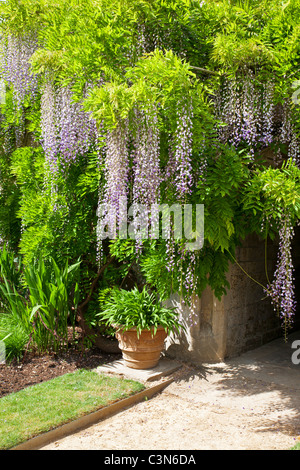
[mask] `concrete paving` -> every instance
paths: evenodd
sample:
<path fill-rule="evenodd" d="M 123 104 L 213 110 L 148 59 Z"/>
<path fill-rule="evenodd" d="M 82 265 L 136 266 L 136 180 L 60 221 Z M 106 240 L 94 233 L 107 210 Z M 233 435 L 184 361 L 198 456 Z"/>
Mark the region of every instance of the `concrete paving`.
<path fill-rule="evenodd" d="M 289 335 L 286 343 L 283 337 L 272 341 L 256 349 L 247 352 L 238 357 L 233 358 L 226 361 L 227 367 L 239 369 L 241 375 L 246 377 L 260 379 L 272 383 L 288 387 L 292 387 L 300 390 L 300 330 Z"/>
<path fill-rule="evenodd" d="M 164 357 L 160 361 L 156 367 L 150 369 L 140 370 L 127 367 L 122 359 L 98 367 L 95 371 L 106 374 L 114 374 L 124 376 L 124 377 L 143 382 L 144 383 L 158 380 L 163 377 L 171 374 L 177 370 L 181 367 L 180 363 L 174 360 Z"/>

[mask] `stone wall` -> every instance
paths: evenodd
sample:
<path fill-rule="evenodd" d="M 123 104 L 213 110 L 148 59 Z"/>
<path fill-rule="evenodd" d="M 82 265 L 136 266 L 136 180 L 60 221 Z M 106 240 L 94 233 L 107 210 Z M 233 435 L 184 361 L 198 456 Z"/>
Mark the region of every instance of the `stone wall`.
<path fill-rule="evenodd" d="M 179 297 L 174 295 L 168 303 L 172 306 L 179 306 L 183 317 L 183 321 L 186 331 L 182 331 L 180 335 L 170 336 L 167 341 L 167 354 L 172 357 L 196 364 L 200 364 L 204 362 L 219 362 L 223 359 L 226 346 L 226 336 L 227 332 L 226 323 L 226 318 L 223 301 L 218 301 L 215 297 L 210 289 L 206 289 L 200 299 L 198 297 L 195 301 L 192 327 L 190 319 L 190 309 L 180 303 Z"/>
<path fill-rule="evenodd" d="M 254 235 L 248 237 L 236 252 L 236 258 L 242 269 L 237 264 L 231 265 L 228 274 L 228 278 L 231 288 L 221 301 L 217 300 L 209 288 L 205 290 L 200 299 L 196 300 L 194 308 L 194 322 L 190 327 L 190 309 L 182 305 L 182 313 L 187 331 L 181 333 L 180 337 L 170 337 L 167 342 L 166 351 L 168 356 L 184 360 L 195 364 L 219 362 L 227 358 L 236 356 L 248 350 L 255 348 L 283 335 L 279 320 L 268 297 L 266 298 L 262 287 L 249 277 L 250 276 L 266 287 L 267 281 L 265 266 L 265 249 L 264 242 Z M 267 247 L 267 267 L 268 275 L 271 281 L 276 265 L 278 244 L 269 240 Z M 300 234 L 297 230 L 294 245 L 294 265 L 296 269 L 296 275 L 297 297 L 299 297 L 300 275 L 299 269 L 300 265 Z M 180 301 L 177 295 L 170 299 L 170 305 L 178 305 Z M 295 320 L 295 329 L 300 327 L 300 315 L 299 310 Z M 242 271 L 245 270 L 249 276 Z M 300 297 L 297 302 L 300 304 Z"/>
<path fill-rule="evenodd" d="M 265 248 L 264 243 L 255 236 L 249 236 L 241 247 L 236 250 L 236 258 L 238 262 L 251 278 L 246 275 L 237 264 L 231 265 L 228 276 L 231 287 L 228 293 L 223 299 L 224 305 L 227 315 L 227 342 L 226 346 L 225 357 L 231 357 L 259 346 L 279 336 L 281 332 L 280 324 L 269 298 L 266 297 L 263 287 L 256 282 L 260 282 L 265 287 L 268 283 L 265 267 Z M 272 274 L 275 270 L 277 254 L 277 244 L 269 241 L 267 247 L 267 271 L 269 279 L 272 280 Z"/>

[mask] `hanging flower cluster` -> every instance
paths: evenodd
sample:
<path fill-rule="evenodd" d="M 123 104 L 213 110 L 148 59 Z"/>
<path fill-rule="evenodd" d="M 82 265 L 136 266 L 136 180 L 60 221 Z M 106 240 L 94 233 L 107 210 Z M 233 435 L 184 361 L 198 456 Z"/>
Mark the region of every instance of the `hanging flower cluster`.
<path fill-rule="evenodd" d="M 176 265 L 175 250 L 175 244 L 174 239 L 171 232 L 171 236 L 167 239 L 166 244 L 166 267 L 167 271 L 172 272 L 174 271 Z"/>
<path fill-rule="evenodd" d="M 253 155 L 256 148 L 260 146 L 266 147 L 275 142 L 286 144 L 288 147 L 288 157 L 292 158 L 299 165 L 300 153 L 300 143 L 293 126 L 291 108 L 288 100 L 285 101 L 279 113 L 274 101 L 274 83 L 271 79 L 268 82 L 259 84 L 255 82 L 254 74 L 248 70 L 242 76 L 229 79 L 225 81 L 221 89 L 215 96 L 215 115 L 224 125 L 219 126 L 218 133 L 219 137 L 222 142 L 228 142 L 237 148 L 240 143 L 244 143 L 248 144 L 250 153 Z M 281 162 L 282 157 L 279 149 L 275 158 L 275 163 Z"/>
<path fill-rule="evenodd" d="M 98 222 L 97 231 L 98 245 L 101 245 L 101 240 L 105 238 L 104 233 L 109 232 L 110 238 L 115 238 L 118 228 L 124 220 L 124 216 L 123 209 L 127 211 L 127 206 L 123 207 L 127 200 L 128 194 L 128 179 L 129 173 L 128 150 L 128 123 L 119 121 L 116 127 L 111 130 L 107 134 L 105 164 L 105 185 L 103 191 L 99 196 L 98 213 Z"/>
<path fill-rule="evenodd" d="M 235 147 L 240 143 L 241 116 L 240 112 L 241 108 L 238 86 L 236 79 L 225 81 L 222 89 L 216 94 L 215 107 L 216 117 L 225 124 L 221 126 L 218 133 L 221 141 L 230 141 Z"/>
<path fill-rule="evenodd" d="M 291 109 L 287 101 L 288 100 L 285 100 L 282 107 L 282 122 L 280 132 L 280 141 L 285 144 L 289 143 L 290 139 L 291 141 L 292 130 L 291 113 Z"/>
<path fill-rule="evenodd" d="M 222 141 L 228 141 L 236 147 L 242 142 L 247 142 L 252 153 L 254 145 L 259 141 L 260 135 L 260 119 L 261 115 L 258 111 L 259 99 L 256 89 L 254 86 L 252 73 L 248 72 L 239 81 L 235 78 L 225 82 L 223 89 L 220 95 L 216 97 L 216 116 L 226 125 L 219 128 L 219 136 Z"/>
<path fill-rule="evenodd" d="M 18 124 L 14 126 L 15 142 L 17 147 L 23 144 L 25 129 L 25 121 L 23 107 L 23 103 L 26 97 L 35 98 L 39 90 L 39 77 L 31 72 L 30 59 L 38 46 L 37 41 L 33 34 L 21 35 L 10 35 L 6 37 L 3 36 L 1 40 L 1 50 L 0 54 L 1 66 L 0 77 L 8 87 L 12 90 L 14 102 L 18 116 Z"/>
<path fill-rule="evenodd" d="M 272 79 L 263 85 L 263 94 L 262 98 L 263 108 L 261 114 L 261 142 L 266 146 L 270 145 L 274 139 L 275 110 L 274 99 L 274 84 Z"/>
<path fill-rule="evenodd" d="M 157 123 L 157 113 L 155 109 L 151 110 L 145 110 L 138 115 L 139 123 L 135 141 L 134 162 L 133 201 L 135 203 L 140 203 L 150 207 L 153 204 L 158 203 L 160 189 L 161 179 L 159 159 L 159 133 Z"/>
<path fill-rule="evenodd" d="M 269 286 L 267 286 L 267 292 L 270 297 L 275 310 L 279 312 L 282 321 L 286 330 L 291 325 L 296 308 L 296 304 L 294 292 L 293 275 L 293 267 L 291 251 L 292 240 L 294 235 L 294 231 L 288 216 L 285 216 L 282 221 L 279 233 L 279 250 L 277 266 L 274 276 L 274 282 Z"/>
<path fill-rule="evenodd" d="M 159 155 L 160 145 L 160 141 L 157 111 L 155 107 L 150 107 L 137 112 L 135 117 L 136 123 L 136 135 L 134 140 L 133 165 L 133 210 L 138 208 L 139 218 L 140 221 L 148 221 L 148 226 L 144 225 L 146 236 L 149 232 L 150 224 L 157 222 L 153 213 L 151 213 L 151 206 L 159 203 L 160 197 L 160 192 L 161 176 Z M 137 247 L 141 245 L 141 239 L 144 235 L 140 230 L 139 223 L 135 228 L 137 243 Z"/>
<path fill-rule="evenodd" d="M 14 97 L 19 108 L 27 95 L 35 96 L 38 90 L 38 77 L 32 74 L 29 61 L 38 46 L 37 40 L 31 35 L 22 36 L 9 35 L 6 39 L 2 38 L 1 65 L 1 74 L 3 78 L 13 90 Z"/>
<path fill-rule="evenodd" d="M 299 167 L 300 165 L 300 150 L 299 139 L 298 139 L 296 134 L 295 129 L 292 129 L 291 138 L 289 143 L 288 152 L 288 158 L 291 158 Z"/>
<path fill-rule="evenodd" d="M 243 82 L 241 106 L 241 128 L 240 139 L 244 141 L 249 145 L 250 151 L 252 154 L 255 145 L 260 135 L 259 119 L 260 117 L 257 112 L 259 103 L 255 87 L 254 87 L 252 74 L 248 73 L 245 78 Z"/>
<path fill-rule="evenodd" d="M 196 305 L 197 287 L 198 277 L 196 263 L 197 265 L 197 254 L 193 252 L 189 254 L 189 260 L 187 270 L 185 276 L 184 286 L 189 295 L 190 301 L 189 318 L 189 322 L 190 326 L 196 325 L 198 320 L 198 313 L 196 310 Z"/>
<path fill-rule="evenodd" d="M 61 163 L 63 168 L 68 167 L 71 163 L 75 163 L 78 155 L 85 155 L 96 142 L 97 130 L 95 121 L 90 119 L 89 115 L 84 110 L 81 102 L 74 102 L 72 98 L 72 91 L 70 86 L 66 87 L 63 87 L 58 91 L 56 99 L 58 141 L 58 151 L 61 157 Z M 83 99 L 87 96 L 87 91 L 86 89 L 83 95 Z"/>
<path fill-rule="evenodd" d="M 90 118 L 89 114 L 84 111 L 82 103 L 74 102 L 72 98 L 72 92 L 70 87 L 62 87 L 57 90 L 51 80 L 45 80 L 42 91 L 41 104 L 41 118 L 42 144 L 44 149 L 50 172 L 54 176 L 58 170 L 58 161 L 63 171 L 72 163 L 76 162 L 78 155 L 84 155 L 97 143 L 97 129 L 95 121 Z"/>
<path fill-rule="evenodd" d="M 192 161 L 193 126 L 192 122 L 193 114 L 192 104 L 188 102 L 178 107 L 177 114 L 177 126 L 174 138 L 174 154 L 171 155 L 174 167 L 173 168 L 175 176 L 175 183 L 176 193 L 179 201 L 184 201 L 186 196 L 191 194 L 193 182 Z"/>
<path fill-rule="evenodd" d="M 282 107 L 281 118 L 281 124 L 279 138 L 280 142 L 287 145 L 288 151 L 288 158 L 290 158 L 300 167 L 300 142 L 296 132 L 295 127 L 293 120 L 292 110 L 289 101 L 285 100 Z"/>
<path fill-rule="evenodd" d="M 46 168 L 50 175 L 54 176 L 57 174 L 58 166 L 58 135 L 56 121 L 57 117 L 55 88 L 51 79 L 45 81 L 42 91 L 41 100 L 41 127 L 42 145 L 45 153 L 46 163 Z"/>
<path fill-rule="evenodd" d="M 197 309 L 197 284 L 198 280 L 197 267 L 197 254 L 193 252 L 187 252 L 183 245 L 176 244 L 173 238 L 167 242 L 167 250 L 168 260 L 166 266 L 168 270 L 172 272 L 174 269 L 176 261 L 176 253 L 179 258 L 176 263 L 179 263 L 177 282 L 180 287 L 179 289 L 181 298 L 181 307 L 184 305 L 188 307 L 188 317 L 186 318 L 190 327 L 197 325 L 198 319 L 199 319 Z M 184 320 L 183 311 L 180 307 L 179 315 L 182 322 Z"/>
<path fill-rule="evenodd" d="M 90 120 L 89 116 L 83 109 L 82 103 L 73 103 L 71 90 L 69 87 L 57 88 L 52 78 L 46 76 L 43 84 L 41 88 L 41 144 L 45 153 L 45 170 L 44 189 L 50 192 L 53 209 L 54 213 L 59 209 L 65 212 L 69 210 L 67 206 L 66 201 L 58 204 L 58 179 L 61 171 L 64 174 L 72 163 L 76 163 L 78 156 L 83 156 L 90 150 L 97 148 L 98 131 L 94 120 Z"/>

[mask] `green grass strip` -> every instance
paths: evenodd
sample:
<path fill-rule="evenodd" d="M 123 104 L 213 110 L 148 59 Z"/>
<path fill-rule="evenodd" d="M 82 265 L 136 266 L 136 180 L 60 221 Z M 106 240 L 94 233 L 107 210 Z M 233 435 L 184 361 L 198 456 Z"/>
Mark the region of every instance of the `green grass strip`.
<path fill-rule="evenodd" d="M 300 442 L 295 443 L 297 444 L 290 450 L 300 450 Z"/>
<path fill-rule="evenodd" d="M 80 370 L 61 376 L 43 383 L 28 387 L 18 392 L 0 398 L 0 449 L 9 449 L 36 436 L 101 408 L 143 390 L 144 386 L 138 382 L 115 377 L 106 376 L 90 370 Z"/>

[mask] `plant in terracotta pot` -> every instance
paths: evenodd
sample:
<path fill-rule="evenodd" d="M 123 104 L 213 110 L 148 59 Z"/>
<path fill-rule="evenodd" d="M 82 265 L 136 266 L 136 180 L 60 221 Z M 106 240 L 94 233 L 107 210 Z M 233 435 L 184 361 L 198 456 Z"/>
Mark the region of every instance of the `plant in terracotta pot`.
<path fill-rule="evenodd" d="M 101 320 L 108 325 L 112 325 L 116 330 L 116 336 L 119 342 L 119 346 L 121 350 L 125 365 L 131 368 L 138 369 L 147 369 L 155 367 L 159 361 L 166 337 L 172 332 L 179 331 L 183 327 L 179 322 L 178 315 L 174 309 L 164 307 L 157 299 L 154 293 L 148 292 L 145 286 L 140 292 L 136 287 L 129 291 L 122 289 L 113 289 L 110 298 L 107 302 L 105 308 L 99 315 Z"/>

